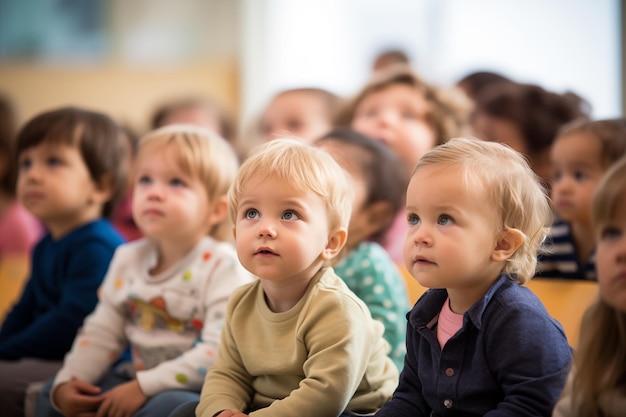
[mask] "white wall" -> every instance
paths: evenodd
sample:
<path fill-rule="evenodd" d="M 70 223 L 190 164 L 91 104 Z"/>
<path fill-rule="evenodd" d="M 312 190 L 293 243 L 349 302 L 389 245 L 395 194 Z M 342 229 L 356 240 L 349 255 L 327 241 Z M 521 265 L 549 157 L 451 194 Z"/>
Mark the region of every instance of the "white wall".
<path fill-rule="evenodd" d="M 621 116 L 621 89 L 619 0 L 325 0 L 242 0 L 243 16 L 242 119 L 246 120 L 255 115 L 276 91 L 297 86 L 319 86 L 346 96 L 356 92 L 369 77 L 371 61 L 377 52 L 386 47 L 401 47 L 411 55 L 415 67 L 426 79 L 438 84 L 452 84 L 468 72 L 484 69 L 498 71 L 519 81 L 536 83 L 556 92 L 571 90 L 585 97 L 592 105 L 594 118 Z"/>

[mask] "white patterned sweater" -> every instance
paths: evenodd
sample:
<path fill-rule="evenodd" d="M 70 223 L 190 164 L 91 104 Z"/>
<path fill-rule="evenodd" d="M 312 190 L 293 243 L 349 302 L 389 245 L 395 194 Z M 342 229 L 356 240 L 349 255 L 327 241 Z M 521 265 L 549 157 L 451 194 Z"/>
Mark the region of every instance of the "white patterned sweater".
<path fill-rule="evenodd" d="M 215 361 L 228 300 L 234 289 L 253 280 L 252 276 L 240 265 L 233 246 L 206 237 L 183 259 L 159 275 L 150 275 L 148 271 L 157 263 L 157 251 L 153 242 L 145 238 L 120 246 L 113 257 L 100 291 L 100 300 L 95 310 L 86 320 L 54 381 L 53 388 L 75 377 L 95 384 L 119 357 L 126 347 L 130 345 L 135 376 L 144 394 L 149 397 L 168 389 L 200 390 L 206 371 Z"/>

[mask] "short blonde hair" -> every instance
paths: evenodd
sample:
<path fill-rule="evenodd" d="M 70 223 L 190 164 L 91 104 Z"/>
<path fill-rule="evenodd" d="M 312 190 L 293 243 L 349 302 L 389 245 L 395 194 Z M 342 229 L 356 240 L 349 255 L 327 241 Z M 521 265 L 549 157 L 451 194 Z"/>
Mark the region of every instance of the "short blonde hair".
<path fill-rule="evenodd" d="M 325 202 L 330 230 L 334 230 L 338 228 L 348 228 L 352 209 L 353 191 L 347 174 L 329 154 L 302 141 L 292 138 L 279 138 L 259 146 L 242 165 L 233 184 L 229 193 L 231 220 L 235 221 L 240 199 L 245 186 L 251 179 L 268 178 L 276 179 L 292 186 L 299 190 L 306 190 L 311 191 L 317 195 Z"/>
<path fill-rule="evenodd" d="M 211 202 L 225 195 L 233 182 L 239 166 L 238 159 L 231 145 L 219 135 L 207 129 L 190 125 L 169 125 L 152 131 L 142 137 L 138 146 L 137 159 L 147 152 L 162 151 L 169 147 L 175 147 L 177 160 L 180 167 L 186 174 L 201 181 Z M 211 236 L 222 241 L 232 240 L 232 225 L 227 216 L 223 222 L 215 226 L 210 232 Z"/>
<path fill-rule="evenodd" d="M 534 276 L 537 263 L 537 253 L 548 232 L 546 226 L 551 216 L 551 212 L 548 199 L 537 176 L 532 170 L 524 157 L 506 145 L 494 142 L 487 142 L 472 138 L 458 137 L 438 146 L 424 154 L 414 169 L 413 174 L 424 167 L 435 165 L 455 166 L 461 169 L 465 186 L 483 193 L 486 198 L 486 204 L 492 204 L 499 216 L 498 223 L 499 230 L 516 229 L 523 233 L 524 239 L 522 244 L 507 261 L 503 271 L 511 277 L 516 276 L 517 281 L 522 285 Z"/>

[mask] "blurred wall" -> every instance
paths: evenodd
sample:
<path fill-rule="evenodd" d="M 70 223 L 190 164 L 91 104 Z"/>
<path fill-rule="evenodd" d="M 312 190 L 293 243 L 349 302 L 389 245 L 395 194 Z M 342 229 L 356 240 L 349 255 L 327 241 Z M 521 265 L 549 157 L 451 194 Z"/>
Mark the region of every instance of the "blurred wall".
<path fill-rule="evenodd" d="M 239 0 L 186 0 L 180 3 L 164 0 L 104 1 L 103 17 L 106 23 L 107 53 L 103 56 L 73 59 L 50 56 L 0 60 L 0 92 L 4 92 L 14 101 L 21 123 L 43 110 L 66 105 L 79 105 L 106 112 L 140 133 L 146 131 L 153 110 L 165 101 L 189 94 L 210 96 L 218 100 L 235 115 L 239 110 Z"/>

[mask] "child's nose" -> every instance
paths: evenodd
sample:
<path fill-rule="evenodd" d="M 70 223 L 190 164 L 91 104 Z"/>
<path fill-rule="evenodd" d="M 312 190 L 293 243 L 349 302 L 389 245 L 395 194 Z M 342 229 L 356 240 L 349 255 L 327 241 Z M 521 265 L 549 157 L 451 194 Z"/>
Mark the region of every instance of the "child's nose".
<path fill-rule="evenodd" d="M 258 231 L 259 237 L 268 237 L 272 238 L 276 237 L 276 228 L 274 224 L 271 220 L 261 220 Z"/>
<path fill-rule="evenodd" d="M 413 232 L 413 241 L 415 245 L 422 245 L 431 246 L 433 241 L 432 231 L 430 227 L 422 223 L 422 224 L 415 226 L 415 230 Z"/>
<path fill-rule="evenodd" d="M 148 187 L 147 190 L 147 195 L 149 199 L 155 200 L 159 200 L 163 199 L 165 194 L 164 191 L 164 187 L 160 184 L 156 182 L 152 182 Z"/>

